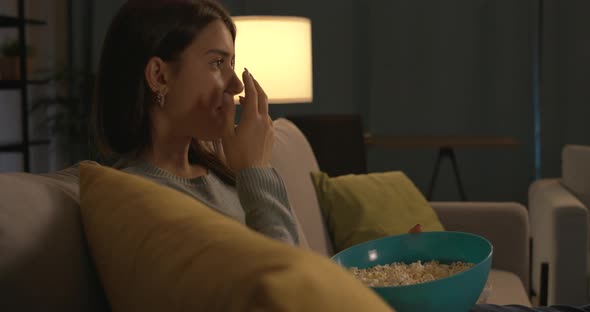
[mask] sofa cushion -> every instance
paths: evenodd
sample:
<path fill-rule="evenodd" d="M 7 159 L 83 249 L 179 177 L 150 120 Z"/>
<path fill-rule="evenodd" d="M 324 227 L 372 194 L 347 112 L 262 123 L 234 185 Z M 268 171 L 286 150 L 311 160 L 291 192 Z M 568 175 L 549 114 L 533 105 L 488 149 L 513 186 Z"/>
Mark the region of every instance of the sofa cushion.
<path fill-rule="evenodd" d="M 87 163 L 81 165 L 81 203 L 84 226 L 99 273 L 113 309 L 117 311 L 312 311 L 320 307 L 326 311 L 392 311 L 383 301 L 337 264 L 322 256 L 269 238 L 213 210 L 191 197 L 143 178 L 109 168 Z"/>
<path fill-rule="evenodd" d="M 80 218 L 78 187 L 78 167 L 72 167 L 66 170 L 44 175 L 36 175 L 25 173 L 16 173 L 0 174 L 0 242 L 0 311 L 109 311 L 87 251 Z"/>
<path fill-rule="evenodd" d="M 421 224 L 423 231 L 440 231 L 444 230 L 435 212 L 412 182 L 401 171 L 392 172 L 363 174 L 353 174 L 336 177 L 330 177 L 322 172 L 313 172 L 312 176 L 320 206 L 328 222 L 328 228 L 334 242 L 335 250 L 339 251 L 357 244 L 382 237 L 406 233 L 417 224 Z"/>
<path fill-rule="evenodd" d="M 570 190 L 584 203 L 586 207 L 590 208 L 590 146 L 574 145 L 567 145 L 563 148 L 562 155 L 562 182 L 564 186 Z"/>
<path fill-rule="evenodd" d="M 309 248 L 321 254 L 328 256 L 333 255 L 333 248 L 327 230 L 316 196 L 314 188 L 309 173 L 320 170 L 311 147 L 302 132 L 290 121 L 286 119 L 280 118 L 274 121 L 275 141 L 273 148 L 272 163 L 283 179 L 292 208 L 301 226 Z"/>
<path fill-rule="evenodd" d="M 526 306 L 530 307 L 531 305 L 522 282 L 518 276 L 513 273 L 507 271 L 492 269 L 488 278 L 488 284 L 491 285 L 491 290 L 486 302 L 501 305 L 506 305 L 513 304 Z"/>

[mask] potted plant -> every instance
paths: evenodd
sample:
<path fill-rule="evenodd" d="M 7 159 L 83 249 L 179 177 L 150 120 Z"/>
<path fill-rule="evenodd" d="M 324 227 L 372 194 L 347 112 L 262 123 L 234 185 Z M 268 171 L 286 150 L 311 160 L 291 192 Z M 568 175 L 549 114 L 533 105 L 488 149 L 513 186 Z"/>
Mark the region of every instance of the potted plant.
<path fill-rule="evenodd" d="M 21 72 L 20 69 L 20 44 L 19 40 L 11 39 L 3 43 L 0 50 L 1 54 L 0 61 L 0 79 L 7 80 L 19 80 Z M 31 67 L 32 59 L 34 52 L 33 47 L 27 44 L 26 47 L 26 64 L 27 72 L 29 72 Z"/>
<path fill-rule="evenodd" d="M 38 129 L 43 128 L 48 128 L 55 139 L 59 150 L 58 158 L 62 160 L 64 166 L 70 165 L 84 159 L 93 159 L 96 155 L 96 150 L 90 142 L 89 119 L 94 83 L 94 73 L 76 72 L 69 70 L 61 70 L 50 77 L 50 83 L 55 85 L 57 93 L 53 96 L 37 98 L 33 101 L 32 112 L 41 111 L 45 118 L 37 125 Z"/>

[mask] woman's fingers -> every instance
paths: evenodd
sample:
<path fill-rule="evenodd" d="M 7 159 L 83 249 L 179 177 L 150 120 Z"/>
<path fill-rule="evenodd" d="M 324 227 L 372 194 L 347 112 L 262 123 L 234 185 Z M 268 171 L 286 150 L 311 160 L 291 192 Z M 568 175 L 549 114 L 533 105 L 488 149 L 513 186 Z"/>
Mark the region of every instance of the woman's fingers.
<path fill-rule="evenodd" d="M 223 134 L 226 137 L 231 137 L 235 135 L 235 109 L 236 111 L 235 105 L 232 104 L 230 110 L 231 108 L 231 112 L 226 114 L 226 127 Z M 240 96 L 239 101 L 243 106 L 244 98 Z"/>
<path fill-rule="evenodd" d="M 258 108 L 256 103 L 258 100 L 257 88 L 256 88 L 253 77 L 245 67 L 242 75 L 245 91 L 245 97 L 243 101 L 239 102 L 244 106 L 243 111 L 249 113 L 258 113 Z"/>
<path fill-rule="evenodd" d="M 268 98 L 265 92 L 257 81 L 257 80 L 253 78 L 254 85 L 255 85 L 258 97 L 258 110 L 261 115 L 268 115 L 269 111 L 268 106 Z"/>
<path fill-rule="evenodd" d="M 237 128 L 233 129 L 226 129 L 226 134 L 222 141 L 228 165 L 233 169 L 237 171 L 250 167 L 264 167 L 269 165 L 272 153 L 272 149 L 274 137 L 273 125 L 268 112 L 268 101 L 264 91 L 249 72 L 246 68 L 242 75 L 245 91 L 245 97 L 240 97 L 239 101 L 243 108 L 241 117 Z M 227 125 L 233 125 L 233 119 L 231 123 L 228 118 Z"/>
<path fill-rule="evenodd" d="M 421 224 L 416 224 L 415 226 L 411 228 L 408 232 L 409 233 L 415 234 L 416 233 L 420 233 L 422 232 L 422 228 Z"/>

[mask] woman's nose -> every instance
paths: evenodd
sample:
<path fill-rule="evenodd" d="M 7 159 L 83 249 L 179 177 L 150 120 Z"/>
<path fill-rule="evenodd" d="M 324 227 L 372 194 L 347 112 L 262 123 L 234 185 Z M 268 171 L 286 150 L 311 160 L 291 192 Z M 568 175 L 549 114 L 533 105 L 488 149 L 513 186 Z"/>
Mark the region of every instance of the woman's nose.
<path fill-rule="evenodd" d="M 232 73 L 228 87 L 227 92 L 233 94 L 231 95 L 236 95 L 241 93 L 244 89 L 244 85 L 243 84 L 240 80 L 234 70 Z"/>

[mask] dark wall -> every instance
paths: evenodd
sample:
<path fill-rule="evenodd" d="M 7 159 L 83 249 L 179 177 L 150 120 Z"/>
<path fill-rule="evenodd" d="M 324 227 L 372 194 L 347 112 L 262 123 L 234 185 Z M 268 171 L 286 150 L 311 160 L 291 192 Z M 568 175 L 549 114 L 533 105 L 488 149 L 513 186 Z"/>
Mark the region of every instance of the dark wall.
<path fill-rule="evenodd" d="M 542 130 L 543 143 L 542 147 L 543 167 L 543 176 L 559 176 L 561 172 L 561 147 L 565 144 L 575 144 L 590 145 L 590 124 L 588 120 L 590 113 L 590 20 L 586 13 L 590 11 L 590 1 L 580 0 L 563 1 L 555 0 L 546 1 L 544 9 L 545 33 L 543 45 L 542 100 Z"/>
<path fill-rule="evenodd" d="M 370 29 L 375 35 L 371 41 L 372 75 L 370 127 L 373 132 L 399 135 L 512 137 L 521 143 L 517 148 L 493 147 L 455 148 L 468 199 L 481 200 L 524 200 L 533 172 L 531 81 L 531 47 L 528 38 L 530 32 L 529 7 L 526 1 L 453 0 L 449 1 L 408 1 L 386 1 L 371 7 Z M 375 170 L 400 169 L 406 171 L 423 190 L 427 188 L 434 165 L 436 151 L 432 149 L 402 149 L 385 151 L 372 151 L 370 161 Z M 443 165 L 434 195 L 434 199 L 457 199 L 458 192 L 448 160 Z"/>

